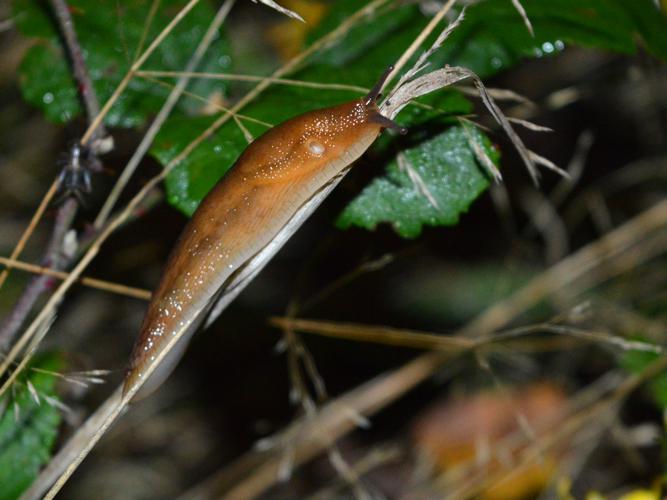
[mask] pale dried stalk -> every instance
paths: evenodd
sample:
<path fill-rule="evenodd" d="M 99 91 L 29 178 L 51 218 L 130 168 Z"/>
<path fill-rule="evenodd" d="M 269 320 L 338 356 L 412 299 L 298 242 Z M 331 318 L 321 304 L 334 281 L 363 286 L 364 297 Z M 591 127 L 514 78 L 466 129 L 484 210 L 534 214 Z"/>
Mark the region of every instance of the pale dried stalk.
<path fill-rule="evenodd" d="M 176 71 L 155 71 L 144 70 L 136 72 L 136 75 L 142 77 L 146 76 L 151 77 L 180 77 L 185 76 L 194 78 L 220 80 L 227 81 L 254 82 L 260 82 L 267 81 L 274 84 L 307 88 L 334 90 L 347 90 L 363 94 L 367 93 L 369 89 L 365 87 L 347 84 L 326 83 L 280 78 L 275 78 L 253 75 L 225 73 L 219 73 Z"/>
<path fill-rule="evenodd" d="M 439 70 L 434 71 L 405 83 L 394 91 L 390 97 L 382 104 L 381 108 L 385 114 L 391 118 L 395 117 L 407 104 L 410 100 L 433 91 L 459 82 L 468 79 L 472 79 L 482 101 L 493 117 L 502 128 L 513 144 L 527 168 L 533 180 L 537 185 L 539 178 L 539 174 L 535 160 L 542 159 L 529 150 L 514 130 L 508 120 L 494 101 L 477 75 L 468 69 L 459 67 L 446 67 Z"/>
<path fill-rule="evenodd" d="M 242 120 L 261 125 L 269 128 L 275 125 L 240 113 L 232 113 L 231 108 L 223 106 L 206 97 L 184 90 L 182 95 L 192 98 L 214 108 L 215 110 L 226 113 L 230 113 L 237 124 L 241 120 Z M 143 74 L 137 76 L 157 85 L 172 89 L 175 87 L 174 85 L 155 78 L 150 77 Z"/>
<path fill-rule="evenodd" d="M 395 87 L 394 91 L 402 86 L 406 82 L 414 78 L 428 66 L 427 59 L 440 48 L 449 36 L 460 24 L 464 20 L 465 14 L 465 6 L 457 18 L 444 29 L 429 48 L 420 55 L 414 66 L 404 73 Z M 420 35 L 421 39 L 420 44 L 428 36 L 435 27 L 440 18 L 437 14 Z M 439 14 L 441 13 L 446 14 L 452 6 L 448 4 L 445 4 Z M 404 56 L 410 53 L 410 49 L 417 49 L 413 44 Z M 394 72 L 398 71 L 395 67 Z"/>
<path fill-rule="evenodd" d="M 451 9 L 456 2 L 456 0 L 448 0 L 430 21 L 401 56 L 384 82 L 383 88 L 387 86 L 391 81 L 400 71 L 414 54 L 429 35 L 431 34 L 438 24 Z"/>
<path fill-rule="evenodd" d="M 143 300 L 149 300 L 151 295 L 150 291 L 107 281 L 83 276 L 79 280 L 80 284 L 96 289 Z M 67 278 L 69 273 L 56 270 L 4 257 L 0 257 L 0 264 L 4 265 L 9 269 L 15 268 L 32 273 L 44 275 L 63 280 Z"/>
<path fill-rule="evenodd" d="M 522 4 L 521 4 L 520 0 L 512 0 L 513 5 L 518 12 L 522 18 L 526 27 L 530 34 L 534 37 L 534 32 L 533 27 Z"/>

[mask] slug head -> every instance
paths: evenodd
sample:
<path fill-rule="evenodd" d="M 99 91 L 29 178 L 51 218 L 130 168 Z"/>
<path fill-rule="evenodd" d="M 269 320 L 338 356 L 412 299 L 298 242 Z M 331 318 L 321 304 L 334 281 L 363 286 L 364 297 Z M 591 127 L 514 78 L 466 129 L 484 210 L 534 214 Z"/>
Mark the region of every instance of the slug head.
<path fill-rule="evenodd" d="M 375 87 L 363 98 L 331 107 L 304 113 L 273 128 L 249 146 L 239 159 L 237 169 L 245 171 L 244 175 L 260 184 L 285 181 L 317 172 L 333 170 L 338 171 L 349 165 L 365 152 L 383 128 L 392 128 L 403 134 L 407 131 L 381 114 L 377 104 L 381 88 L 391 69 L 390 67 Z"/>

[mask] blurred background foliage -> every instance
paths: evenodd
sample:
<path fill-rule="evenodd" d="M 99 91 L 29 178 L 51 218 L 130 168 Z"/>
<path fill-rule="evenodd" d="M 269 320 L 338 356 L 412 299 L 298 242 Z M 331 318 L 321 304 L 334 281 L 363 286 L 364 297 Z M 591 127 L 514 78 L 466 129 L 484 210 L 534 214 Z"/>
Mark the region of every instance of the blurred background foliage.
<path fill-rule="evenodd" d="M 555 129 L 551 134 L 520 131 L 528 146 L 572 173 L 570 182 L 548 172 L 536 190 L 510 145 L 465 85 L 419 99 L 430 108 L 408 106 L 396 119 L 411 131 L 406 138 L 385 135 L 251 286 L 209 330 L 197 335 L 178 370 L 156 396 L 137 406 L 110 432 L 65 490 L 64 498 L 173 498 L 287 424 L 300 410 L 289 400 L 290 384 L 284 357 L 274 349 L 281 333 L 266 322 L 296 306 L 300 316 L 331 321 L 382 325 L 446 334 L 467 322 L 576 249 L 588 244 L 665 197 L 667 162 L 667 18 L 654 0 L 521 0 L 535 32 L 532 37 L 512 0 L 485 0 L 469 3 L 465 20 L 431 60 L 432 66 L 459 65 L 475 70 L 490 87 L 509 89 L 531 100 L 502 102 L 506 114 Z M 665 472 L 662 417 L 667 401 L 667 375 L 655 375 L 644 392 L 633 393 L 603 427 L 594 422 L 544 456 L 540 466 L 507 475 L 512 459 L 578 412 L 578 402 L 620 382 L 625 373 L 639 373 L 661 356 L 665 338 L 665 252 L 583 294 L 566 290 L 515 320 L 514 326 L 562 320 L 601 337 L 535 334 L 531 345 L 515 343 L 456 358 L 436 377 L 373 418 L 373 428 L 351 434 L 340 443 L 341 453 L 351 465 L 379 456 L 357 488 L 347 488 L 324 457 L 295 472 L 291 480 L 266 492 L 266 498 L 349 497 L 364 491 L 392 498 L 413 494 L 432 499 L 458 491 L 466 474 L 479 479 L 500 474 L 505 479 L 477 493 L 486 498 L 528 498 L 544 490 L 564 498 L 607 492 L 614 498 L 641 487 L 657 498 L 659 479 Z M 16 0 L 0 5 L 0 63 L 1 253 L 8 256 L 59 167 L 58 159 L 86 128 L 78 93 L 48 4 L 35 0 Z M 109 369 L 109 385 L 119 381 L 146 303 L 77 286 L 68 296 L 42 349 L 60 354 L 40 358 L 2 401 L 0 427 L 0 498 L 16 498 L 51 453 L 104 397 L 106 388 L 84 387 L 53 374 Z M 86 274 L 151 290 L 185 219 L 247 144 L 246 134 L 231 120 L 176 167 L 165 183 L 166 200 L 116 233 Z M 291 21 L 262 5 L 239 1 L 199 67 L 202 72 L 266 75 L 347 20 L 365 1 L 282 1 L 308 21 Z M 105 119 L 116 142 L 74 226 L 84 232 L 176 79 L 170 72 L 182 70 L 219 5 L 202 0 L 153 54 Z M 370 88 L 386 67 L 397 59 L 442 5 L 436 1 L 390 1 L 335 43 L 309 56 L 290 79 Z M 131 65 L 139 43 L 150 43 L 184 4 L 178 0 L 162 0 L 150 25 L 146 25 L 151 1 L 78 0 L 69 3 L 99 101 L 106 101 Z M 133 194 L 254 84 L 197 77 L 163 128 L 120 202 Z M 302 337 L 332 397 L 414 357 L 417 350 L 312 336 Z M 363 92 L 275 84 L 244 108 L 246 131 L 255 137 L 294 114 L 358 97 Z M 528 419 L 533 437 L 481 471 L 473 469 L 481 455 L 522 434 L 519 415 Z M 56 211 L 51 206 L 21 260 L 39 263 Z M 7 315 L 30 277 L 16 269 L 1 290 L 0 313 Z M 500 167 L 506 183 L 493 187 L 475 157 L 471 137 Z M 419 193 L 400 156 L 411 164 L 437 203 Z"/>

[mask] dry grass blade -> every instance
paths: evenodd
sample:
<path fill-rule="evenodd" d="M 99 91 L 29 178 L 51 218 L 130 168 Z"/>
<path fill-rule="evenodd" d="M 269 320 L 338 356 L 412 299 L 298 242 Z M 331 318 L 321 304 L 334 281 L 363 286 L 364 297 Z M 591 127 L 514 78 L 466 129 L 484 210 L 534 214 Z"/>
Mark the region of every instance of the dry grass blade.
<path fill-rule="evenodd" d="M 468 339 L 410 330 L 393 328 L 375 325 L 359 325 L 355 324 L 274 317 L 269 320 L 271 325 L 329 337 L 347 339 L 362 342 L 370 342 L 405 347 L 424 349 L 431 349 L 450 352 L 459 352 L 476 347 L 477 343 Z"/>
<path fill-rule="evenodd" d="M 239 113 L 232 113 L 231 108 L 225 107 L 211 99 L 185 90 L 181 94 L 206 104 L 206 105 L 218 111 L 231 114 L 233 119 L 238 123 L 241 120 L 259 124 L 268 128 L 275 126 L 270 123 Z M 176 86 L 174 85 L 146 75 L 147 74 L 138 74 L 137 76 L 157 85 L 172 89 Z"/>
<path fill-rule="evenodd" d="M 262 76 L 240 74 L 222 73 L 193 72 L 169 71 L 138 71 L 136 75 L 142 77 L 180 77 L 185 76 L 195 78 L 229 81 L 250 82 L 260 82 L 267 81 L 272 84 L 309 88 L 333 90 L 349 90 L 363 95 L 369 92 L 369 88 L 347 84 L 327 83 L 314 82 L 310 81 L 268 77 Z"/>
<path fill-rule="evenodd" d="M 151 27 L 156 15 L 158 9 L 161 3 L 161 0 L 152 0 L 150 8 L 146 19 L 144 25 L 141 35 L 134 54 L 133 61 L 136 61 L 140 55 Z"/>
<path fill-rule="evenodd" d="M 448 0 L 440 9 L 405 51 L 394 65 L 394 66 L 389 75 L 384 81 L 383 88 L 387 86 L 396 75 L 397 75 L 426 39 L 433 31 L 441 20 L 446 16 L 456 2 L 456 0 Z"/>
<path fill-rule="evenodd" d="M 83 276 L 78 280 L 81 284 L 93 288 L 143 300 L 149 300 L 151 295 L 150 291 L 97 279 Z M 15 268 L 37 274 L 47 275 L 64 281 L 68 277 L 68 273 L 55 270 L 3 257 L 0 257 L 0 264 L 7 266 L 8 269 Z"/>
<path fill-rule="evenodd" d="M 507 117 L 510 122 L 518 124 L 530 130 L 538 132 L 553 132 L 553 129 L 543 126 L 534 123 L 524 119 L 517 118 L 511 117 Z"/>
<path fill-rule="evenodd" d="M 522 18 L 526 27 L 530 34 L 534 37 L 534 31 L 531 23 L 523 6 L 519 0 L 512 0 L 513 5 L 518 12 Z"/>
<path fill-rule="evenodd" d="M 494 88 L 487 87 L 487 92 L 497 101 L 502 101 L 522 104 L 533 107 L 537 105 L 535 103 L 526 97 L 510 89 Z M 456 87 L 464 94 L 477 97 L 478 93 L 477 89 L 473 87 L 462 85 Z"/>

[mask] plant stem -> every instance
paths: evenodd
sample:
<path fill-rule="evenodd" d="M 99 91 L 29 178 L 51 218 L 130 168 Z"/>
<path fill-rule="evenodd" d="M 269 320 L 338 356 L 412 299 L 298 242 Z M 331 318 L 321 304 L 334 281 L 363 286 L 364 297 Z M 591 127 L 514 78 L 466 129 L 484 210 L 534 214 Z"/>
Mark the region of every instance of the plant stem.
<path fill-rule="evenodd" d="M 53 277 L 42 275 L 32 279 L 10 313 L 3 321 L 0 327 L 0 349 L 4 349 L 10 344 L 32 310 L 40 296 L 53 285 Z M 62 251 L 63 243 L 66 235 L 77 212 L 78 204 L 74 198 L 69 198 L 58 211 L 52 235 L 42 261 L 43 266 L 55 270 L 61 270 L 67 265 L 69 258 Z"/>
<path fill-rule="evenodd" d="M 100 112 L 99 103 L 84 59 L 82 50 L 78 40 L 69 8 L 65 0 L 49 0 L 57 20 L 71 60 L 73 75 L 77 82 L 79 92 L 86 110 L 88 121 L 90 124 Z M 106 132 L 102 121 L 93 132 L 93 139 L 106 136 Z"/>
<path fill-rule="evenodd" d="M 73 73 L 78 85 L 78 89 L 86 110 L 88 122 L 91 123 L 99 113 L 100 108 L 75 30 L 69 8 L 65 0 L 49 0 L 71 59 Z M 54 281 L 52 277 L 44 275 L 32 279 L 13 308 L 0 326 L 0 349 L 4 349 L 10 344 L 43 293 L 52 288 Z M 78 208 L 78 202 L 75 197 L 70 197 L 58 208 L 55 218 L 56 220 L 49 244 L 42 260 L 42 265 L 57 271 L 66 268 L 74 257 L 74 252 L 67 256 L 63 251 L 64 238 L 70 229 Z M 32 220 L 29 227 L 12 253 L 11 259 L 16 259 L 56 192 L 59 184 L 57 179 L 52 185 Z M 107 134 L 102 124 L 90 136 L 95 139 L 103 137 Z M 0 285 L 7 275 L 6 271 L 0 277 Z"/>

